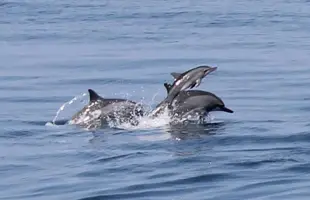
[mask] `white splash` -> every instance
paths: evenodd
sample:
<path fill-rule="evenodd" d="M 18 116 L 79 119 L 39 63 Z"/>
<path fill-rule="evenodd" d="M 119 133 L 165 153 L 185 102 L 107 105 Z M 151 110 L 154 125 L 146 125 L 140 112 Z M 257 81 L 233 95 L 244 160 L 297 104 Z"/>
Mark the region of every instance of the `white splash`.
<path fill-rule="evenodd" d="M 150 130 L 158 128 L 163 128 L 173 122 L 173 120 L 169 114 L 168 108 L 165 108 L 163 112 L 156 117 L 151 117 L 151 113 L 153 109 L 151 105 L 155 103 L 155 99 L 158 95 L 158 93 L 155 93 L 150 101 L 151 102 L 146 102 L 144 98 L 139 102 L 138 101 L 136 106 L 140 105 L 144 107 L 145 112 L 145 116 L 136 116 L 135 118 L 136 124 L 130 123 L 133 121 L 125 121 L 125 122 L 120 119 L 123 117 L 116 117 L 116 119 L 107 120 L 108 124 L 111 128 L 116 128 L 128 130 Z M 95 109 L 97 102 L 93 102 L 92 104 L 86 107 L 84 111 L 79 114 L 74 120 L 69 120 L 68 124 L 82 124 L 86 126 L 85 128 L 88 129 L 98 128 L 102 125 L 102 121 L 100 119 L 100 115 L 102 114 L 102 110 Z M 79 100 L 82 100 L 79 102 L 85 102 L 85 97 L 88 93 L 84 93 L 75 97 L 69 101 L 64 103 L 58 110 L 54 119 L 50 122 L 46 123 L 46 126 L 55 126 L 55 123 L 61 113 L 65 111 L 68 112 L 68 107 Z M 166 133 L 159 138 L 156 136 L 155 140 L 158 139 L 160 140 L 170 138 L 170 134 Z M 148 136 L 146 135 L 139 139 L 148 140 L 154 140 L 154 136 L 150 135 Z M 206 116 L 208 122 L 213 120 L 210 115 Z M 116 113 L 120 109 L 122 108 L 116 107 Z M 181 120 L 176 120 L 179 122 L 189 119 L 183 119 Z M 195 121 L 195 119 L 192 120 Z"/>
<path fill-rule="evenodd" d="M 169 124 L 171 119 L 171 118 L 169 115 L 168 109 L 165 109 L 163 113 L 155 118 L 153 118 L 147 115 L 142 117 L 137 117 L 138 123 L 139 121 L 138 125 L 133 125 L 130 123 L 125 123 L 115 124 L 114 123 L 115 127 L 123 129 L 132 130 L 150 129 L 159 128 Z"/>
<path fill-rule="evenodd" d="M 88 94 L 86 93 L 81 94 L 83 95 L 79 95 L 75 97 L 69 101 L 64 103 L 58 110 L 56 113 L 56 114 L 53 120 L 52 119 L 52 124 L 55 124 L 55 122 L 62 111 L 64 111 L 64 110 L 67 106 L 72 104 L 78 100 L 81 99 L 81 103 L 82 102 L 84 102 L 84 100 L 82 98 L 86 96 Z"/>

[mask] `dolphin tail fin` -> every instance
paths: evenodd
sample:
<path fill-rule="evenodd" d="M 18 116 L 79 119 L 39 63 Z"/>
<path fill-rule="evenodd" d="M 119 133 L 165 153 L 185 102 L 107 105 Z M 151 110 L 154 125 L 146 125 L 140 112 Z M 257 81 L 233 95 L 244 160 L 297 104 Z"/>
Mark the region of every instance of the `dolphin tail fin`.
<path fill-rule="evenodd" d="M 100 98 L 101 98 L 94 90 L 90 89 L 88 89 L 90 101 L 95 101 L 99 99 Z"/>
<path fill-rule="evenodd" d="M 182 74 L 181 73 L 173 72 L 171 74 L 174 78 L 175 80 L 179 78 Z"/>

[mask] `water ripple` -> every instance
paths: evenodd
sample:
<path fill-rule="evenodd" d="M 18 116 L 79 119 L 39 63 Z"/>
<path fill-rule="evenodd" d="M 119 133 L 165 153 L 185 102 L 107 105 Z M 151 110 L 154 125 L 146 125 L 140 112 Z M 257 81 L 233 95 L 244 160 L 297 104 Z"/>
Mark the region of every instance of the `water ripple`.
<path fill-rule="evenodd" d="M 0 97 L 1 108 L 0 117 L 0 176 L 0 199 L 47 199 L 188 199 L 309 199 L 309 164 L 310 118 L 309 67 L 310 31 L 308 27 L 310 15 L 308 1 L 267 0 L 255 1 L 175 1 L 169 2 L 162 0 L 108 1 L 9 1 L 5 0 L 0 3 L 1 12 L 0 23 L 0 58 L 1 62 Z M 204 125 L 187 124 L 183 126 L 167 126 L 164 119 L 159 119 L 166 125 L 158 126 L 158 121 L 146 121 L 143 127 L 104 128 L 93 132 L 65 124 L 68 119 L 88 101 L 88 97 L 69 106 L 57 119 L 57 126 L 46 123 L 53 120 L 58 108 L 64 103 L 92 88 L 104 97 L 124 97 L 143 102 L 153 107 L 167 95 L 163 83 L 172 81 L 171 72 L 181 72 L 202 64 L 217 66 L 218 70 L 204 79 L 198 89 L 210 91 L 219 96 L 234 113 L 213 112 L 210 124 Z"/>

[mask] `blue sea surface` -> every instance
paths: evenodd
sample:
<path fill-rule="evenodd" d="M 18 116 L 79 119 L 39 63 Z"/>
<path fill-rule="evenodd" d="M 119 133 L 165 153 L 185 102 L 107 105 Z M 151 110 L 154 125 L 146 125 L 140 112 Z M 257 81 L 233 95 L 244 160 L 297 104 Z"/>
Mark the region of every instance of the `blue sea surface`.
<path fill-rule="evenodd" d="M 310 193 L 310 45 L 310 2 L 306 0 L 270 0 L 250 1 L 242 0 L 206 1 L 120 0 L 116 1 L 32 0 L 0 0 L 0 126 L 0 199 L 47 200 L 73 199 L 78 200 L 124 199 L 185 200 L 231 200 L 252 199 L 258 200 L 309 199 Z M 140 126 L 120 128 L 110 127 L 94 132 L 75 126 L 50 124 L 59 108 L 65 103 L 65 107 L 56 118 L 69 118 L 88 102 L 87 89 L 91 88 L 104 97 L 128 98 L 135 101 L 141 101 L 153 108 L 167 95 L 163 82 L 173 82 L 170 72 L 182 72 L 202 64 L 219 67 L 216 71 L 206 77 L 198 89 L 209 91 L 219 96 L 234 113 L 213 112 L 211 124 L 171 127 L 165 123 L 166 118 L 142 122 Z"/>

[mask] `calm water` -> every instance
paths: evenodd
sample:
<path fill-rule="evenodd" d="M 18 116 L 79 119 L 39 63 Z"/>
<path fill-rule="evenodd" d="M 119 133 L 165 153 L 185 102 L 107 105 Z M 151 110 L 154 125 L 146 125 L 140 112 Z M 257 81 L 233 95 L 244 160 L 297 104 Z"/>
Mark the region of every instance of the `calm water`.
<path fill-rule="evenodd" d="M 269 0 L 253 1 L 240 0 L 210 1 L 124 1 L 85 1 L 35 0 L 16 1 L 2 0 L 0 4 L 0 58 L 1 62 L 0 97 L 1 108 L 0 119 L 0 199 L 43 199 L 47 200 L 72 199 L 78 200 L 119 199 L 180 199 L 184 200 L 217 199 L 309 199 L 310 139 L 310 65 L 310 28 L 309 24 L 310 10 L 309 1 Z M 94 133 L 72 126 L 47 126 L 46 122 L 52 121 L 61 105 L 91 88 L 106 97 L 127 97 L 154 107 L 167 94 L 162 83 L 173 80 L 169 73 L 175 71 L 183 71 L 201 64 L 217 66 L 218 70 L 204 80 L 199 88 L 217 94 L 235 114 L 214 113 L 212 125 L 171 128 L 165 124 L 165 119 L 143 122 L 142 126 L 119 129 L 107 128 Z M 83 106 L 85 102 L 75 101 L 62 112 L 60 117 L 68 117 Z"/>

